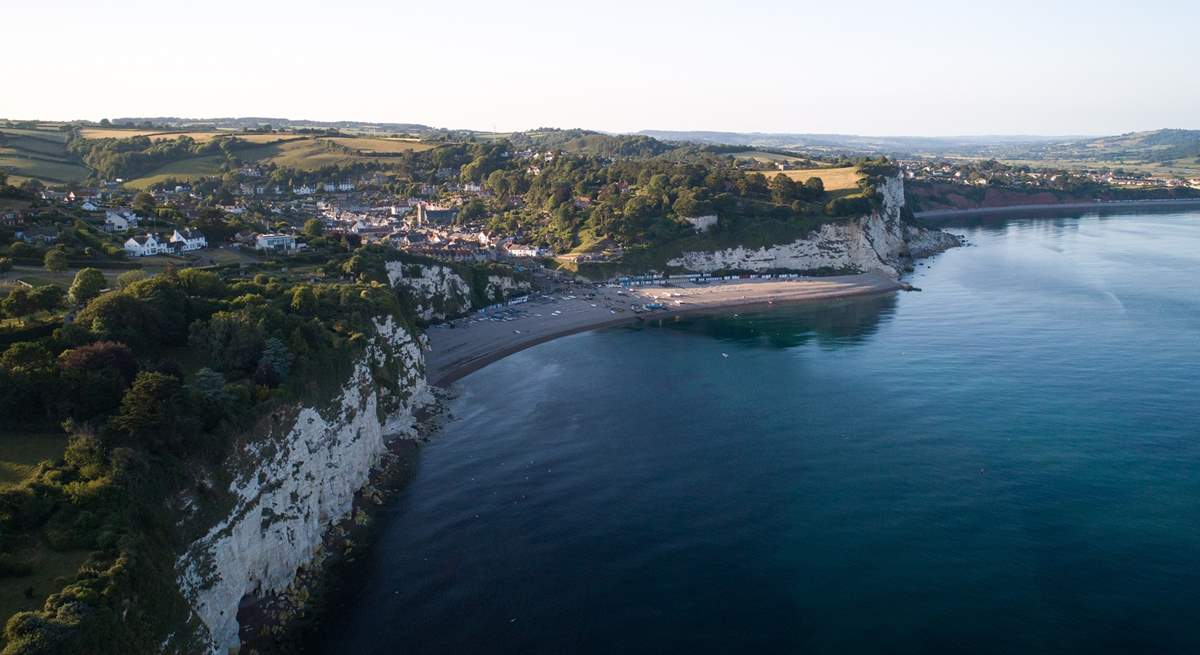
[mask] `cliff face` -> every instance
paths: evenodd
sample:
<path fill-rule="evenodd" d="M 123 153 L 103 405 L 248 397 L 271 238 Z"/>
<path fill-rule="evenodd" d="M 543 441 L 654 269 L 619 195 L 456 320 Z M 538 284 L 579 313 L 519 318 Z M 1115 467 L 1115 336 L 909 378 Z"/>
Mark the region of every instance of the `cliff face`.
<path fill-rule="evenodd" d="M 436 321 L 465 314 L 476 308 L 470 283 L 450 267 L 433 264 L 421 264 L 392 261 L 385 264 L 389 280 L 394 288 L 405 290 L 413 300 L 418 317 L 425 321 Z M 531 283 L 504 275 L 488 274 L 485 281 L 481 281 L 483 295 L 487 298 L 496 301 L 529 292 Z"/>
<path fill-rule="evenodd" d="M 897 176 L 885 178 L 878 188 L 883 198 L 882 209 L 854 219 L 824 225 L 814 234 L 790 243 L 755 249 L 739 247 L 712 252 L 690 251 L 668 262 L 672 266 L 677 266 L 699 272 L 726 270 L 851 270 L 861 272 L 879 271 L 896 278 L 917 258 L 929 256 L 960 244 L 958 238 L 946 233 L 909 224 L 900 217 L 905 203 L 903 178 Z"/>
<path fill-rule="evenodd" d="M 425 265 L 392 261 L 385 264 L 388 277 L 393 287 L 407 290 L 416 301 L 416 311 L 418 316 L 425 321 L 442 320 L 448 317 L 464 313 L 471 309 L 471 293 L 470 284 L 449 267 L 437 265 Z"/>
<path fill-rule="evenodd" d="M 300 406 L 278 411 L 266 435 L 253 435 L 229 461 L 239 472 L 229 489 L 235 501 L 232 511 L 191 546 L 177 562 L 178 584 L 207 636 L 212 653 L 224 653 L 239 644 L 237 614 L 239 603 L 246 594 L 284 591 L 293 581 L 298 569 L 312 560 L 328 527 L 349 513 L 355 494 L 366 484 L 371 469 L 378 463 L 385 448 L 385 435 L 415 436 L 415 412 L 433 401 L 425 380 L 423 357 L 419 341 L 391 319 L 376 322 L 376 336 L 355 363 L 350 377 L 325 407 Z"/>

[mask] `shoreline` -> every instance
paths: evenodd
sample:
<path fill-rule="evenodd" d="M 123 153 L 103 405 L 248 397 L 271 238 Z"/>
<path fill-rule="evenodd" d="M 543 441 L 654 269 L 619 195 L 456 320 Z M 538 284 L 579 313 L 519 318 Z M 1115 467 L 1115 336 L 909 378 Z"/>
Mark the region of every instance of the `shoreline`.
<path fill-rule="evenodd" d="M 1020 213 L 1030 211 L 1112 209 L 1156 207 L 1183 207 L 1200 206 L 1200 198 L 1181 198 L 1179 199 L 1153 199 L 1066 203 L 1017 205 L 994 207 L 959 208 L 930 210 L 913 213 L 916 219 L 928 221 L 935 221 L 970 216 L 984 216 L 998 214 Z"/>
<path fill-rule="evenodd" d="M 427 375 L 431 385 L 442 388 L 494 362 L 531 347 L 577 333 L 642 321 L 751 307 L 768 307 L 775 303 L 790 304 L 887 293 L 910 288 L 907 284 L 880 273 L 865 273 L 856 275 L 803 278 L 791 280 L 749 280 L 701 285 L 685 283 L 669 287 L 641 287 L 622 292 L 612 288 L 588 289 L 588 297 L 559 294 L 557 299 L 535 301 L 520 305 L 520 316 L 499 322 L 467 318 L 454 321 L 465 326 L 427 330 L 430 346 L 426 354 Z M 635 313 L 626 307 L 630 304 L 661 302 L 679 302 L 664 309 Z"/>

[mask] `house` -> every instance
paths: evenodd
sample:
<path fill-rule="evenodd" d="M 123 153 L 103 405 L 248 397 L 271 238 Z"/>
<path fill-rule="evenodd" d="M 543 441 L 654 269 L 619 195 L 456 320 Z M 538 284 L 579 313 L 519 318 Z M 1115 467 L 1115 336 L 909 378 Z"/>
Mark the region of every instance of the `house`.
<path fill-rule="evenodd" d="M 297 195 L 311 195 L 315 193 L 316 189 L 306 184 L 298 187 L 293 188 L 293 192 Z"/>
<path fill-rule="evenodd" d="M 714 214 L 711 215 L 707 215 L 692 217 L 683 217 L 683 220 L 689 223 L 696 231 L 703 232 L 710 229 L 718 223 L 718 216 Z"/>
<path fill-rule="evenodd" d="M 183 231 L 176 229 L 170 237 L 169 242 L 178 250 L 185 252 L 193 251 L 205 248 L 208 244 L 204 235 L 197 231 L 186 227 Z"/>
<path fill-rule="evenodd" d="M 57 241 L 59 237 L 59 231 L 51 227 L 35 226 L 28 229 L 17 231 L 14 235 L 20 240 L 30 244 L 39 243 L 44 245 L 48 245 Z"/>
<path fill-rule="evenodd" d="M 255 240 L 255 249 L 262 251 L 277 251 L 288 252 L 296 250 L 298 248 L 296 236 L 278 233 L 269 233 L 256 235 Z"/>
<path fill-rule="evenodd" d="M 332 183 L 324 183 L 322 189 L 327 193 L 332 193 L 337 191 L 337 186 Z"/>
<path fill-rule="evenodd" d="M 549 256 L 549 250 L 530 245 L 524 245 L 510 244 L 507 249 L 507 254 L 511 257 L 522 257 L 533 258 Z"/>
<path fill-rule="evenodd" d="M 84 200 L 80 206 L 83 211 L 93 212 L 101 210 L 101 206 L 95 202 L 91 200 Z"/>
<path fill-rule="evenodd" d="M 79 190 L 77 191 L 71 191 L 66 194 L 65 199 L 69 202 L 82 202 L 89 201 L 96 202 L 98 199 L 95 191 L 85 190 Z"/>
<path fill-rule="evenodd" d="M 12 210 L 1 213 L 0 216 L 0 225 L 9 226 L 14 226 L 23 225 L 25 222 L 25 212 Z"/>
<path fill-rule="evenodd" d="M 105 212 L 105 230 L 112 232 L 123 232 L 127 230 L 131 227 L 137 227 L 140 221 L 140 217 L 136 213 L 129 209 L 123 208 L 111 209 Z"/>
<path fill-rule="evenodd" d="M 169 242 L 165 240 L 160 241 L 156 235 L 148 233 L 143 235 L 129 238 L 124 244 L 124 249 L 129 256 L 138 257 L 142 257 L 168 253 L 172 250 Z"/>
<path fill-rule="evenodd" d="M 355 184 L 348 182 L 343 182 L 337 185 L 337 190 L 341 192 L 351 192 L 355 190 Z"/>

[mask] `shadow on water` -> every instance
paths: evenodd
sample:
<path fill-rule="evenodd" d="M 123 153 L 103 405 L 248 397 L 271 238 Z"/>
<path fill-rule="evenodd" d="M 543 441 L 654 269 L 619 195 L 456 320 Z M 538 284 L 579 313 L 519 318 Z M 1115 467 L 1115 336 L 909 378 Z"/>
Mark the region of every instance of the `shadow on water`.
<path fill-rule="evenodd" d="M 778 349 L 787 349 L 814 342 L 823 346 L 844 346 L 865 343 L 877 332 L 882 323 L 894 315 L 897 302 L 896 293 L 877 295 L 824 302 L 771 306 L 727 314 L 693 315 L 654 320 L 625 328 L 629 330 L 660 329 L 702 335 L 724 342 Z"/>

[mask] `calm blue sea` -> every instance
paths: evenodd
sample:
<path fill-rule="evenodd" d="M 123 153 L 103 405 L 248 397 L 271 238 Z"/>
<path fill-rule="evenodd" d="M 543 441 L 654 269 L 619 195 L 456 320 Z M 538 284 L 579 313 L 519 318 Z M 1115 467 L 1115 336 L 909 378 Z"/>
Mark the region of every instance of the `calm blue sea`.
<path fill-rule="evenodd" d="M 1127 214 L 981 221 L 950 226 L 972 244 L 929 261 L 910 277 L 918 292 L 583 333 L 532 348 L 458 381 L 452 421 L 421 452 L 416 478 L 386 514 L 382 535 L 350 600 L 326 623 L 318 653 L 700 653 L 755 652 L 854 653 L 1200 653 L 1200 213 Z"/>

